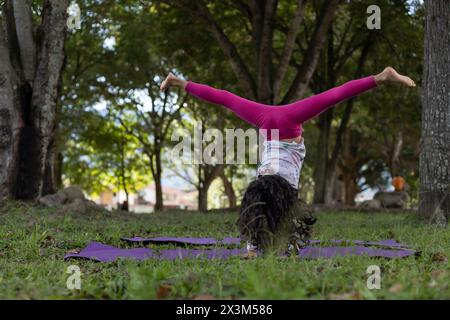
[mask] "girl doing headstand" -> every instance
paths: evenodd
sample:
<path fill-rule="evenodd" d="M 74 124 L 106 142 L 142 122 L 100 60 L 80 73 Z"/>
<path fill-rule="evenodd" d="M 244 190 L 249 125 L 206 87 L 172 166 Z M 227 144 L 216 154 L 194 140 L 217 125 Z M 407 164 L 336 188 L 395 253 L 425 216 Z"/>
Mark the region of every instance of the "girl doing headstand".
<path fill-rule="evenodd" d="M 311 215 L 300 208 L 297 191 L 301 169 L 305 156 L 305 148 L 302 136 L 302 124 L 341 102 L 381 85 L 397 83 L 410 87 L 416 86 L 414 81 L 408 77 L 398 74 L 392 67 L 387 67 L 381 73 L 350 81 L 342 85 L 304 99 L 289 104 L 276 106 L 263 104 L 240 97 L 228 91 L 214 88 L 210 86 L 180 79 L 170 73 L 159 88 L 163 91 L 172 86 L 180 87 L 190 94 L 211 103 L 224 106 L 245 121 L 260 129 L 265 129 L 267 133 L 261 160 L 257 170 L 257 179 L 250 183 L 243 197 L 238 223 L 242 239 L 247 239 L 247 245 L 250 251 L 263 251 L 277 243 L 281 244 L 286 243 L 283 234 L 288 236 L 286 249 L 288 254 L 305 246 L 309 238 L 311 225 L 315 223 L 315 219 Z M 278 135 L 273 136 L 272 129 L 278 129 Z"/>

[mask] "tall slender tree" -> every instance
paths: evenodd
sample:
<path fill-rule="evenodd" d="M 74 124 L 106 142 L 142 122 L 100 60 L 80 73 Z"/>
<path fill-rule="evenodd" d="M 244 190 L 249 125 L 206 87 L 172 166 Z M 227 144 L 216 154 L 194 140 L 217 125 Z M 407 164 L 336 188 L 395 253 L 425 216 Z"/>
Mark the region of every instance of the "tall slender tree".
<path fill-rule="evenodd" d="M 420 200 L 419 209 L 421 214 L 437 224 L 446 224 L 450 213 L 450 89 L 450 3 L 446 0 L 425 0 L 426 13 L 424 63 L 424 82 L 422 116 L 422 129 L 420 163 Z"/>

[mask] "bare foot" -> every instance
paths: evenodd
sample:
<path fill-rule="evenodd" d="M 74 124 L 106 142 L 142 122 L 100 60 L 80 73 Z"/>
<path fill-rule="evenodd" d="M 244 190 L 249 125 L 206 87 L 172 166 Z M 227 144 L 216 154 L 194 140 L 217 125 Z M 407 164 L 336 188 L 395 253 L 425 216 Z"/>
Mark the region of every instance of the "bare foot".
<path fill-rule="evenodd" d="M 176 78 L 172 73 L 169 73 L 165 80 L 161 83 L 160 88 L 161 91 L 165 91 L 167 89 L 171 86 L 172 86 L 173 82 Z"/>
<path fill-rule="evenodd" d="M 410 87 L 415 87 L 416 85 L 414 81 L 410 78 L 406 76 L 400 75 L 396 70 L 391 67 L 387 67 L 380 73 L 375 76 L 375 81 L 376 79 L 377 84 L 382 84 L 397 83 Z"/>
<path fill-rule="evenodd" d="M 186 85 L 186 81 L 180 79 L 171 73 L 169 73 L 165 80 L 161 83 L 160 88 L 161 91 L 165 91 L 167 89 L 172 86 L 176 86 L 180 87 L 184 89 Z"/>

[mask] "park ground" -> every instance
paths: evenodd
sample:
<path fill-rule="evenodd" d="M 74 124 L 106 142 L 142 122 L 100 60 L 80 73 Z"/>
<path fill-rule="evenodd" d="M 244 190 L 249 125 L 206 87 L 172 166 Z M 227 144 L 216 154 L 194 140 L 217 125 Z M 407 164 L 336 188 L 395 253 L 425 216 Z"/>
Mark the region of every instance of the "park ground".
<path fill-rule="evenodd" d="M 236 213 L 165 212 L 156 214 L 138 215 L 123 213 L 64 213 L 16 202 L 9 202 L 0 209 L 0 299 L 205 299 L 209 298 L 220 299 L 450 299 L 450 267 L 447 259 L 450 255 L 450 233 L 448 229 L 440 229 L 421 223 L 412 213 L 381 213 L 319 212 L 314 238 L 327 240 L 335 238 L 344 239 L 379 240 L 391 238 L 410 245 L 422 252 L 420 256 L 392 260 L 363 257 L 343 257 L 330 260 L 301 260 L 294 258 L 285 259 L 274 256 L 261 257 L 253 260 L 246 260 L 236 257 L 225 260 L 208 261 L 204 260 L 164 261 L 149 260 L 140 262 L 121 260 L 111 263 L 100 263 L 78 260 L 64 261 L 63 256 L 71 250 L 80 249 L 93 240 L 117 246 L 127 247 L 119 238 L 125 236 L 210 236 L 218 238 L 238 235 L 235 224 Z M 66 288 L 67 267 L 72 264 L 78 265 L 82 273 L 81 290 L 70 290 Z M 366 270 L 369 265 L 379 265 L 381 270 L 381 290 L 369 290 L 366 286 L 367 277 Z"/>

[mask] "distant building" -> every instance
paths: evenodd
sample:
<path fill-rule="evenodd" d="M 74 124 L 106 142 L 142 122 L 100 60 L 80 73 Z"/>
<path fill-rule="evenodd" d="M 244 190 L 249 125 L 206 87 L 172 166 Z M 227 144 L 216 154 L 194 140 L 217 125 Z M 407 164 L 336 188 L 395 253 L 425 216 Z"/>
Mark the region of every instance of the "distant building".
<path fill-rule="evenodd" d="M 197 191 L 185 191 L 180 189 L 164 186 L 163 187 L 163 196 L 164 210 L 172 209 L 197 210 Z M 156 200 L 155 184 L 152 184 L 138 191 L 137 194 L 129 194 L 129 210 L 136 213 L 148 213 L 153 212 Z M 119 204 L 126 200 L 125 192 L 121 191 L 116 194 L 110 190 L 106 190 L 100 194 L 96 201 L 99 204 L 110 210 L 117 209 Z"/>

